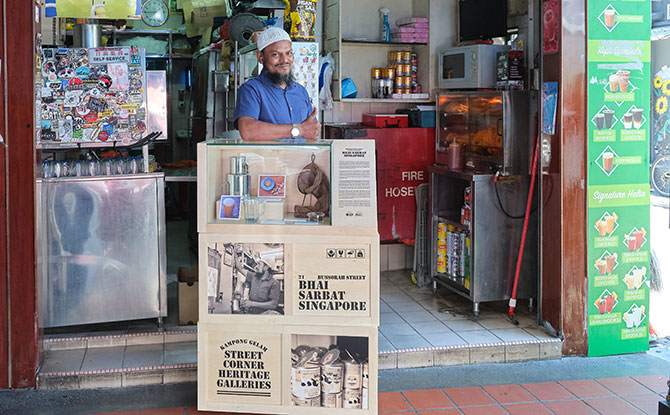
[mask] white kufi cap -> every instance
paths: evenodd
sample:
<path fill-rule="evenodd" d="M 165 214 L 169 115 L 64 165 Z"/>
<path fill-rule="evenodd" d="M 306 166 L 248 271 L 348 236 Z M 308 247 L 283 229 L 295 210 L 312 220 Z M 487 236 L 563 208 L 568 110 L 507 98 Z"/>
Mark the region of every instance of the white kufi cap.
<path fill-rule="evenodd" d="M 281 28 L 272 26 L 274 27 L 269 27 L 260 33 L 257 39 L 257 45 L 258 51 L 262 51 L 266 47 L 273 43 L 280 41 L 285 40 L 291 41 L 289 34 Z"/>

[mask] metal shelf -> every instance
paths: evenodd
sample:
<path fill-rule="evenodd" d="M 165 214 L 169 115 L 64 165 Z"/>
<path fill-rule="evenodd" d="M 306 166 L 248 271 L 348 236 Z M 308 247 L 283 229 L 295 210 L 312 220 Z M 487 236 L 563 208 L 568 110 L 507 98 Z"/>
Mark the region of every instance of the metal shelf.
<path fill-rule="evenodd" d="M 389 99 L 367 98 L 342 98 L 340 102 L 363 103 L 423 103 L 433 103 L 436 101 L 429 98 L 430 99 Z"/>
<path fill-rule="evenodd" d="M 420 42 L 422 43 L 416 42 L 386 42 L 366 40 L 348 39 L 342 39 L 342 43 L 345 44 L 369 45 L 371 46 L 388 45 L 399 46 L 397 45 L 410 46 L 424 46 L 428 43 Z"/>

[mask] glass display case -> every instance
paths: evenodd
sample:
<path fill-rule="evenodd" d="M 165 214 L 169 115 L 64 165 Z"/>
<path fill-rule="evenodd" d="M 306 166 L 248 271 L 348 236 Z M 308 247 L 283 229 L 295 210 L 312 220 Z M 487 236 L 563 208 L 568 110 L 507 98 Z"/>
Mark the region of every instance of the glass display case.
<path fill-rule="evenodd" d="M 331 191 L 331 141 L 324 140 L 297 145 L 284 141 L 262 142 L 246 142 L 236 139 L 220 139 L 207 142 L 205 159 L 207 167 L 206 196 L 206 224 L 238 223 L 272 225 L 296 225 L 317 226 L 330 225 Z"/>
<path fill-rule="evenodd" d="M 471 170 L 492 173 L 498 171 L 504 174 L 527 174 L 530 163 L 532 126 L 537 112 L 536 98 L 537 94 L 533 91 L 498 91 L 494 92 L 468 92 L 438 94 L 438 129 L 436 147 L 436 163 L 444 165 L 449 164 L 447 152 L 450 144 L 454 142 L 458 143 L 464 151 L 464 166 Z"/>

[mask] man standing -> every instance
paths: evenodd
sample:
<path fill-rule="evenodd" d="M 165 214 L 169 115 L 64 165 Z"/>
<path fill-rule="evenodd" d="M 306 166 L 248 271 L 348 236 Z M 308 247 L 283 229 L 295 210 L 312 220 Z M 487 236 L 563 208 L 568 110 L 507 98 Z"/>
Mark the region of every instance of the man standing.
<path fill-rule="evenodd" d="M 263 67 L 261 74 L 243 83 L 238 92 L 234 118 L 235 124 L 244 140 L 255 141 L 273 140 L 285 138 L 304 138 L 310 140 L 317 140 L 322 125 L 316 119 L 317 110 L 312 104 L 305 88 L 296 82 L 292 72 L 294 59 L 290 37 L 284 30 L 276 27 L 269 27 L 259 34 L 257 42 L 258 49 L 257 56 L 258 61 Z"/>
<path fill-rule="evenodd" d="M 256 268 L 256 272 L 245 270 L 240 256 L 236 261 L 236 270 L 246 277 L 245 285 L 248 286 L 248 298 L 243 298 L 240 305 L 245 310 L 247 314 L 280 314 L 277 310 L 279 302 L 280 292 L 280 283 L 272 276 L 272 271 L 275 267 L 274 258 L 270 257 L 262 257 L 257 263 Z"/>

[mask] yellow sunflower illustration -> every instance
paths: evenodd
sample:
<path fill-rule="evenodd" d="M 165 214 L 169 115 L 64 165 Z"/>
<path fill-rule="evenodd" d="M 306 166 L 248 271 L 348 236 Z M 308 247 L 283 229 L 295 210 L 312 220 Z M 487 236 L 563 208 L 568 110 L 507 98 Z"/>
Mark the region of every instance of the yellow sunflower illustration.
<path fill-rule="evenodd" d="M 668 105 L 668 101 L 667 97 L 663 96 L 662 96 L 657 99 L 656 107 L 656 111 L 659 115 L 663 115 L 667 110 Z"/>
<path fill-rule="evenodd" d="M 663 79 L 659 76 L 658 76 L 654 78 L 654 86 L 655 88 L 659 88 L 661 87 L 663 83 Z"/>
<path fill-rule="evenodd" d="M 663 83 L 662 90 L 665 95 L 670 95 L 670 80 L 665 80 Z"/>

